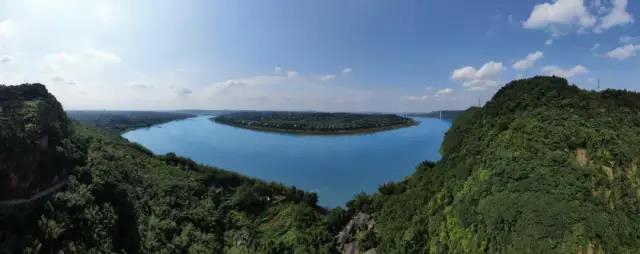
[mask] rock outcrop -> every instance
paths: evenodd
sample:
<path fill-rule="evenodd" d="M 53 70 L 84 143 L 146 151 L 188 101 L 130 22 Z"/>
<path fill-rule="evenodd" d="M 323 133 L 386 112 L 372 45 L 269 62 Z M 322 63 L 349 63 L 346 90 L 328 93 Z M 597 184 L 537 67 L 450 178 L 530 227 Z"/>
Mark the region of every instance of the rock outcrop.
<path fill-rule="evenodd" d="M 375 222 L 371 215 L 360 212 L 353 217 L 336 237 L 336 242 L 339 252 L 345 254 L 375 254 L 376 250 L 373 248 L 369 249 L 366 243 L 364 242 L 375 234 L 374 230 Z"/>
<path fill-rule="evenodd" d="M 0 86 L 0 200 L 8 200 L 20 198 L 27 198 L 62 181 L 66 171 L 68 171 L 70 166 L 65 158 L 65 139 L 69 133 L 68 120 L 59 102 L 40 84 L 27 84 L 18 86 Z"/>

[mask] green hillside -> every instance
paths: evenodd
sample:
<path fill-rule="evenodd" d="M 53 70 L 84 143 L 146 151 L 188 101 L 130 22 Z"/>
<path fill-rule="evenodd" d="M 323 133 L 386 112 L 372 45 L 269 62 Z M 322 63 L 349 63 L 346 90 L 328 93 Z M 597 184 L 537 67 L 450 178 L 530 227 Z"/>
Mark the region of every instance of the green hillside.
<path fill-rule="evenodd" d="M 334 253 L 340 251 L 374 251 L 383 253 L 640 253 L 640 178 L 637 172 L 640 161 L 640 93 L 610 90 L 600 92 L 584 91 L 557 77 L 535 77 L 511 82 L 504 87 L 483 108 L 473 108 L 456 118 L 441 147 L 442 159 L 437 162 L 423 162 L 405 181 L 383 184 L 375 195 L 359 194 L 344 207 L 328 211 L 317 206 L 315 194 L 205 166 L 175 155 L 155 156 L 139 145 L 130 143 L 116 135 L 77 124 L 69 124 L 58 102 L 40 85 L 0 87 L 2 136 L 0 163 L 4 182 L 24 156 L 35 156 L 39 162 L 30 164 L 33 173 L 62 174 L 54 169 L 68 168 L 68 186 L 45 204 L 12 217 L 0 216 L 0 252 L 54 253 L 59 251 L 74 253 L 119 252 L 138 253 Z M 36 142 L 45 133 L 49 133 L 49 145 L 57 144 L 54 154 L 47 156 L 33 155 L 44 153 Z"/>
<path fill-rule="evenodd" d="M 35 84 L 15 87 L 0 86 L 0 200 L 27 197 L 33 192 L 52 186 L 63 179 L 68 171 L 74 167 L 74 160 L 64 160 L 64 153 L 73 149 L 69 136 L 68 120 L 61 106 L 53 96 L 48 93 L 44 86 Z"/>
<path fill-rule="evenodd" d="M 65 191 L 59 193 L 43 207 L 12 217 L 0 216 L 0 253 L 30 252 L 55 253 L 59 251 L 75 253 L 104 253 L 108 252 L 151 253 L 328 253 L 332 246 L 324 217 L 326 211 L 316 205 L 317 195 L 274 183 L 268 183 L 219 169 L 199 165 L 190 160 L 173 155 L 155 156 L 139 145 L 130 143 L 118 136 L 79 125 L 65 126 L 68 122 L 60 106 L 42 85 L 24 85 L 12 87 L 1 87 L 4 117 L 0 123 L 4 126 L 9 125 L 15 129 L 3 129 L 3 149 L 0 153 L 0 168 L 5 168 L 40 149 L 29 146 L 22 148 L 21 144 L 30 144 L 32 137 L 22 132 L 36 128 L 36 133 L 53 131 L 51 123 L 64 124 L 66 139 L 75 150 L 66 150 L 60 147 L 56 159 L 62 161 L 80 161 L 79 166 L 69 172 L 69 184 Z M 33 104 L 42 105 L 36 108 L 29 108 L 29 114 L 16 113 Z M 57 165 L 43 162 L 51 168 Z M 43 124 L 30 127 L 33 122 Z M 46 120 L 55 120 L 46 124 Z"/>
<path fill-rule="evenodd" d="M 622 91 L 589 92 L 570 85 L 564 79 L 551 77 L 537 77 L 512 82 L 501 89 L 485 107 L 468 111 L 456 120 L 446 137 L 441 149 L 443 159 L 436 163 L 423 163 L 406 181 L 381 186 L 379 194 L 366 198 L 362 210 L 374 214 L 377 221 L 375 237 L 378 250 L 385 253 L 640 253 L 640 179 L 636 173 L 640 156 L 640 94 Z"/>

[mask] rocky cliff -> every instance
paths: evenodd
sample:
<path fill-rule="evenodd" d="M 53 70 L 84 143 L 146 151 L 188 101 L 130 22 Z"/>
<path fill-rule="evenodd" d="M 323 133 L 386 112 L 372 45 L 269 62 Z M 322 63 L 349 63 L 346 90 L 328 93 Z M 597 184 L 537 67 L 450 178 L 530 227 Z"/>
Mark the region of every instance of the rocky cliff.
<path fill-rule="evenodd" d="M 20 198 L 28 198 L 40 191 L 54 185 L 63 180 L 64 175 L 71 167 L 65 155 L 68 149 L 65 145 L 69 130 L 67 118 L 59 102 L 40 84 L 27 84 L 18 86 L 0 86 L 0 200 L 4 200 Z"/>

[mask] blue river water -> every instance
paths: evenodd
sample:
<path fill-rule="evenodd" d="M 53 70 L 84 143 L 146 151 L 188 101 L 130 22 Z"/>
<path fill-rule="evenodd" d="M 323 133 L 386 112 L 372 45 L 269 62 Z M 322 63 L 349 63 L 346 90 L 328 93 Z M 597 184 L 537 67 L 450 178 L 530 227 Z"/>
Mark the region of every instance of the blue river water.
<path fill-rule="evenodd" d="M 319 197 L 319 204 L 326 207 L 342 206 L 356 194 L 360 192 L 374 192 L 381 184 L 391 181 L 398 181 L 412 174 L 419 163 L 425 160 L 437 161 L 440 157 L 439 150 L 445 133 L 450 127 L 450 122 L 429 118 L 414 118 L 421 123 L 416 126 L 368 134 L 346 135 L 309 135 L 274 133 L 250 130 L 228 126 L 210 121 L 208 116 L 193 117 L 128 132 L 122 135 L 129 140 L 143 145 L 158 155 L 172 152 L 199 162 L 265 180 L 279 182 L 317 193 Z"/>

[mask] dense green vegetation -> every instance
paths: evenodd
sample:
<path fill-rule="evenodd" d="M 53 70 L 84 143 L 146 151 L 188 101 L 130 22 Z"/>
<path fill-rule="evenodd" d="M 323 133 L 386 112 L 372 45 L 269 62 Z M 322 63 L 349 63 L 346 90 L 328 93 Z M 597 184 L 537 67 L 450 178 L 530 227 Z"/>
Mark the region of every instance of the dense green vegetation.
<path fill-rule="evenodd" d="M 567 83 L 564 79 L 552 77 L 537 77 L 513 82 L 501 89 L 485 107 L 471 109 L 457 119 L 447 135 L 441 150 L 443 157 L 438 163 L 424 163 L 418 167 L 415 173 L 402 182 L 386 184 L 380 188 L 380 193 L 364 198 L 359 210 L 373 213 L 377 221 L 376 228 L 377 250 L 386 253 L 640 253 L 640 179 L 637 172 L 640 155 L 640 94 L 623 91 L 609 90 L 601 92 L 584 91 Z"/>
<path fill-rule="evenodd" d="M 383 184 L 375 194 L 358 194 L 342 208 L 326 211 L 316 205 L 317 195 L 274 183 L 267 183 L 215 168 L 207 167 L 174 155 L 155 156 L 139 145 L 130 143 L 115 135 L 76 124 L 68 127 L 56 158 L 65 165 L 74 165 L 67 190 L 59 193 L 45 206 L 21 220 L 0 221 L 0 241 L 3 230 L 11 233 L 10 241 L 0 243 L 0 252 L 63 252 L 218 253 L 331 253 L 354 242 L 360 251 L 374 249 L 379 253 L 640 253 L 640 177 L 637 172 L 640 161 L 640 93 L 612 90 L 600 92 L 584 91 L 557 77 L 537 77 L 510 82 L 483 108 L 471 108 L 456 119 L 441 148 L 442 158 L 439 162 L 423 162 L 405 181 Z M 3 110 L 8 109 L 6 101 L 19 105 L 51 99 L 42 86 L 19 86 L 2 100 Z M 29 139 L 26 125 L 17 125 L 2 134 L 17 145 Z M 1 151 L 0 158 L 10 158 L 6 154 L 28 152 L 33 146 L 17 151 L 11 144 Z M 335 236 L 346 232 L 345 242 L 336 244 Z M 57 113 L 60 106 L 53 99 L 49 106 Z M 1 166 L 11 165 L 13 159 L 3 159 Z M 35 116 L 45 117 L 42 107 Z M 65 122 L 64 114 L 58 114 L 59 121 Z M 20 97 L 24 92 L 35 96 Z M 14 121 L 0 121 L 7 126 Z"/>
<path fill-rule="evenodd" d="M 122 250 L 129 252 L 158 253 L 178 253 L 182 252 L 201 253 L 283 253 L 287 252 L 308 253 L 328 252 L 330 235 L 326 232 L 322 215 L 324 211 L 316 206 L 317 197 L 313 194 L 276 184 L 270 184 L 225 171 L 196 164 L 192 161 L 171 155 L 156 157 L 141 147 L 112 136 L 102 134 L 77 125 L 74 131 L 85 142 L 87 163 L 74 173 L 68 190 L 57 195 L 53 201 L 46 207 L 35 228 L 25 244 L 36 250 L 47 253 L 51 250 L 77 251 L 82 253 L 94 251 L 107 252 Z"/>
<path fill-rule="evenodd" d="M 263 112 L 245 111 L 221 115 L 211 119 L 217 122 L 237 127 L 268 131 L 292 132 L 299 133 L 322 134 L 357 133 L 364 132 L 372 132 L 404 127 L 416 124 L 415 120 L 391 114 L 365 114 L 343 113 L 296 112 Z"/>
<path fill-rule="evenodd" d="M 464 110 L 444 110 L 440 111 L 436 111 L 427 113 L 410 113 L 406 114 L 407 116 L 416 117 L 421 117 L 438 118 L 442 117 L 442 120 L 450 121 L 454 121 L 454 120 L 465 112 Z"/>
<path fill-rule="evenodd" d="M 75 150 L 63 150 L 55 156 L 62 161 L 81 161 L 70 173 L 67 190 L 59 193 L 43 207 L 30 214 L 23 214 L 22 220 L 0 220 L 0 252 L 55 253 L 59 251 L 77 253 L 135 252 L 149 253 L 329 253 L 332 249 L 331 238 L 324 218 L 325 210 L 317 206 L 317 194 L 241 176 L 230 172 L 197 164 L 190 160 L 173 155 L 155 156 L 143 147 L 129 142 L 112 133 L 74 124 L 66 132 Z M 50 108 L 58 113 L 58 122 L 68 122 L 60 106 L 40 84 L 3 88 L 1 95 L 12 94 L 2 100 L 4 111 L 9 101 L 17 105 L 28 104 L 43 100 L 56 102 L 34 111 L 38 121 L 45 120 Z M 24 154 L 39 148 L 28 147 L 18 152 L 12 144 L 0 152 L 3 168 Z M 30 136 L 21 133 L 29 128 L 20 126 L 12 131 L 2 131 L 20 142 L 29 140 Z M 12 124 L 15 122 L 2 120 L 1 124 Z M 7 153 L 20 153 L 8 158 Z M 31 96 L 21 95 L 35 93 Z"/>
<path fill-rule="evenodd" d="M 194 115 L 189 113 L 175 112 L 136 111 L 68 111 L 67 113 L 71 119 L 75 120 L 83 124 L 118 133 L 133 129 L 149 127 L 158 124 L 193 117 Z"/>
<path fill-rule="evenodd" d="M 68 120 L 61 107 L 54 97 L 50 95 L 42 85 L 37 84 L 12 87 L 0 85 L 0 200 L 26 197 L 34 192 L 52 185 L 64 178 L 65 172 L 73 168 L 75 161 L 71 160 L 61 160 L 65 151 L 74 149 L 69 139 Z"/>

